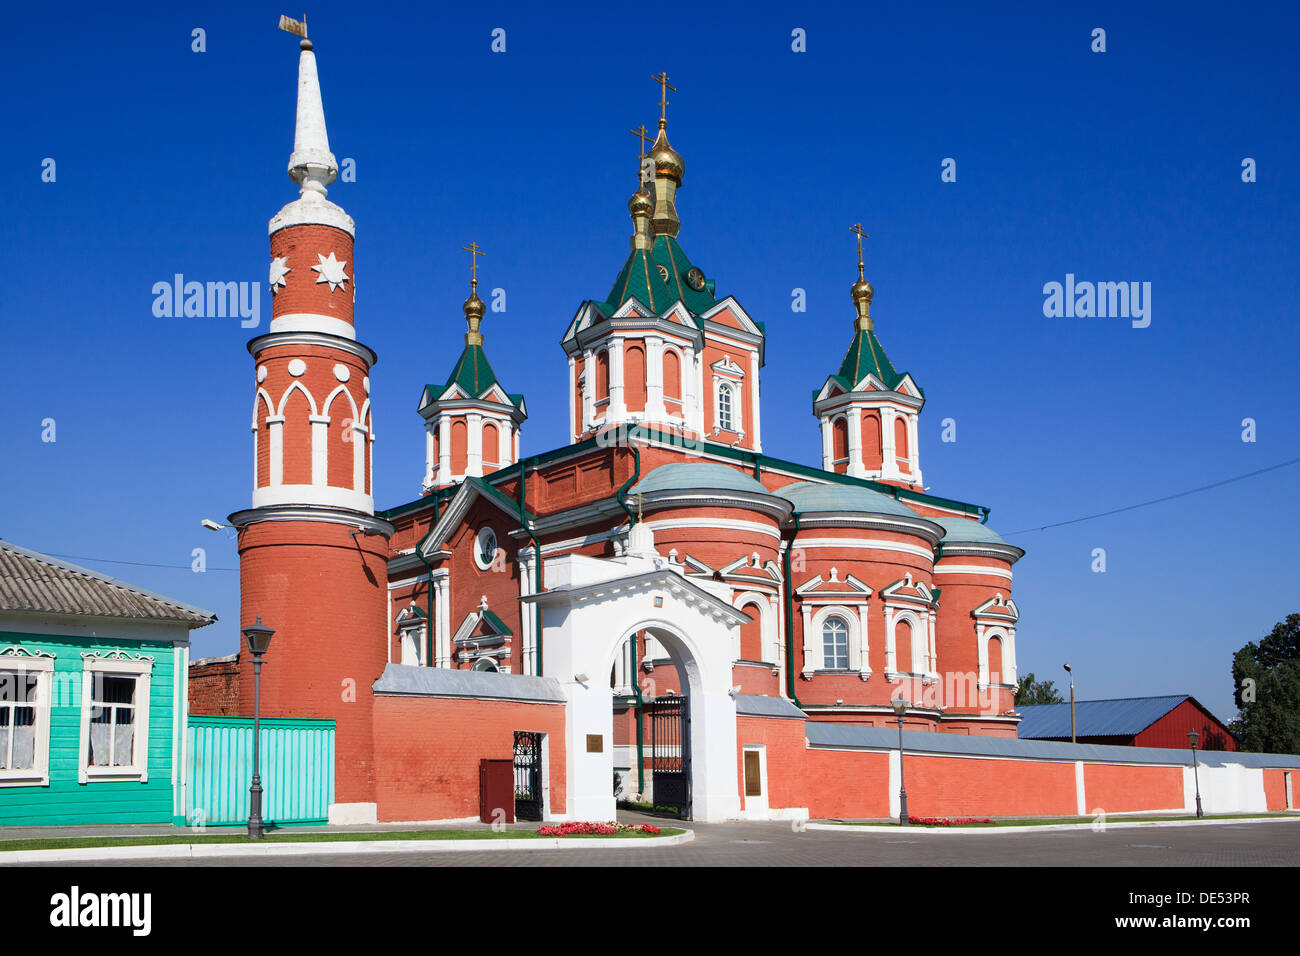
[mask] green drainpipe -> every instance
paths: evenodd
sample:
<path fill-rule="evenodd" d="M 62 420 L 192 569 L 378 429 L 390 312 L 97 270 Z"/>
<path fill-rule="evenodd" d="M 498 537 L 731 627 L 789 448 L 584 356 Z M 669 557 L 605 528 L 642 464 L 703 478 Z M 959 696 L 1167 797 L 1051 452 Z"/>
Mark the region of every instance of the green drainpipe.
<path fill-rule="evenodd" d="M 643 717 L 643 700 L 639 680 L 639 658 L 636 633 L 632 635 L 633 651 L 633 684 L 636 700 L 637 765 L 639 786 L 638 794 L 643 794 L 645 789 L 644 768 Z M 628 517 L 630 523 L 635 522 L 635 517 L 626 502 L 626 492 L 639 480 L 641 467 L 639 449 L 631 439 L 633 433 L 638 426 L 634 426 L 629 432 L 629 440 L 628 444 L 634 455 L 634 473 L 617 491 L 617 500 Z"/>
<path fill-rule="evenodd" d="M 427 660 L 430 666 L 435 666 L 434 655 L 433 593 L 433 566 L 424 556 L 423 549 L 424 544 L 433 533 L 438 521 L 438 508 L 440 492 L 436 489 L 433 493 L 433 515 L 429 530 L 420 540 L 417 544 L 416 553 L 429 572 L 429 581 L 427 595 L 427 610 L 426 621 L 427 635 L 426 639 L 427 649 Z"/>
<path fill-rule="evenodd" d="M 625 497 L 628 490 L 639 480 L 641 464 L 640 460 L 639 449 L 632 440 L 633 434 L 639 426 L 634 426 L 628 432 L 628 446 L 634 454 L 634 473 L 618 490 L 616 494 L 618 502 L 626 514 L 630 523 L 635 523 L 635 516 L 627 504 Z"/>
<path fill-rule="evenodd" d="M 639 655 L 638 636 L 635 632 L 631 637 L 632 643 L 633 685 L 636 701 L 635 720 L 636 724 L 637 744 L 638 795 L 643 795 L 645 787 L 643 734 L 643 702 L 642 693 L 639 682 Z"/>
<path fill-rule="evenodd" d="M 519 461 L 519 517 L 522 528 L 533 542 L 535 567 L 534 578 L 534 594 L 540 594 L 543 588 L 542 582 L 543 578 L 542 555 L 540 543 L 526 520 L 526 496 L 525 459 Z M 543 642 L 542 629 L 542 611 L 540 603 L 534 603 L 536 661 L 536 674 L 541 677 L 543 672 L 542 659 Z"/>
<path fill-rule="evenodd" d="M 786 651 L 786 672 L 788 696 L 795 706 L 803 709 L 795 691 L 793 632 L 793 587 L 790 555 L 793 549 L 795 537 L 800 531 L 798 513 L 793 513 L 794 531 L 785 551 L 784 563 L 785 621 Z"/>

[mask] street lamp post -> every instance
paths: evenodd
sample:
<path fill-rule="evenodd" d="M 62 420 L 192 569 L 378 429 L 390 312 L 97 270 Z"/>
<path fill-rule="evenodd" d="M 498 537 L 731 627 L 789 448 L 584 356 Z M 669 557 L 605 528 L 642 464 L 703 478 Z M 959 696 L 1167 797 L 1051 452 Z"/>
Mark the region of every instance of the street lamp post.
<path fill-rule="evenodd" d="M 909 816 L 907 806 L 907 798 L 904 777 L 903 744 L 903 718 L 907 709 L 906 703 L 901 696 L 892 700 L 892 706 L 897 718 L 899 733 L 899 756 L 900 788 L 899 795 L 900 801 L 899 824 L 905 826 L 909 825 Z"/>
<path fill-rule="evenodd" d="M 254 700 L 253 773 L 250 791 L 250 813 L 248 823 L 248 837 L 253 840 L 261 840 L 264 835 L 262 812 L 262 798 L 263 790 L 260 779 L 260 675 L 263 655 L 267 652 L 274 630 L 263 625 L 259 614 L 255 625 L 244 627 L 243 633 L 253 658 L 255 699 Z"/>
<path fill-rule="evenodd" d="M 1071 726 L 1071 743 L 1077 743 L 1076 734 L 1075 703 L 1075 693 L 1074 680 L 1071 666 L 1067 663 L 1063 667 L 1070 676 L 1070 704 Z"/>
<path fill-rule="evenodd" d="M 1202 819 L 1204 815 L 1203 813 L 1201 797 L 1199 789 L 1199 778 L 1197 754 L 1197 746 L 1199 738 L 1199 734 L 1194 730 L 1188 732 L 1188 739 L 1192 751 L 1194 771 L 1194 776 L 1196 799 L 1196 815 L 1198 819 Z"/>

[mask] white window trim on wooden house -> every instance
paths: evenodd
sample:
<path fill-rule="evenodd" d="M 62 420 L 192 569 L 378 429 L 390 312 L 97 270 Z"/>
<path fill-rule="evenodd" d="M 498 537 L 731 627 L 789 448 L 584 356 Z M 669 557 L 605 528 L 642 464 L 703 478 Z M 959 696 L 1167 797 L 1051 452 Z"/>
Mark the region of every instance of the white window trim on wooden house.
<path fill-rule="evenodd" d="M 32 703 L 35 709 L 33 759 L 31 768 L 0 769 L 0 787 L 49 786 L 49 764 L 50 722 L 55 656 L 47 652 L 31 650 L 20 646 L 10 646 L 0 650 L 0 670 L 15 672 L 21 676 L 36 675 L 36 699 Z"/>

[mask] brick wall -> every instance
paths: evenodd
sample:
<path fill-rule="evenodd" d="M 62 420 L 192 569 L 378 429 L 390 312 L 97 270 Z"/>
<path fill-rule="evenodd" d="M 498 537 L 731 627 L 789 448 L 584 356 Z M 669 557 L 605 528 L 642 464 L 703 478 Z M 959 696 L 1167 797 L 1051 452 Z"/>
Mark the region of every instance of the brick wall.
<path fill-rule="evenodd" d="M 377 767 L 375 776 L 379 821 L 388 822 L 462 819 L 479 817 L 479 760 L 485 758 L 512 759 L 514 730 L 540 731 L 546 734 L 545 751 L 550 811 L 559 814 L 566 812 L 564 705 L 442 698 L 380 695 L 374 698 L 374 754 Z"/>
<path fill-rule="evenodd" d="M 228 657 L 195 662 L 190 665 L 188 688 L 189 709 L 191 714 L 210 716 L 239 716 L 238 695 L 239 671 L 238 654 Z"/>

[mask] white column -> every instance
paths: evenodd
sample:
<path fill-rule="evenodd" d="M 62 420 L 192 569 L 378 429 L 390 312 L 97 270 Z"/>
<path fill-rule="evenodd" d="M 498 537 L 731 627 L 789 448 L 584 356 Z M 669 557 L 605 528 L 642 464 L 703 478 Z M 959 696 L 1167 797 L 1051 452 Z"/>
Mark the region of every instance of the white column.
<path fill-rule="evenodd" d="M 467 462 L 466 475 L 476 477 L 481 477 L 483 473 L 482 442 L 483 420 L 482 414 L 475 412 L 469 412 L 466 417 L 468 429 L 467 442 Z"/>
<path fill-rule="evenodd" d="M 894 424 L 895 410 L 890 406 L 882 406 L 880 410 L 881 414 L 882 464 L 882 477 L 889 478 L 898 478 L 899 474 L 896 461 L 896 453 L 894 435 Z"/>
<path fill-rule="evenodd" d="M 859 675 L 865 681 L 871 673 L 869 654 L 868 613 L 868 605 L 864 604 L 859 607 L 860 635 L 860 648 Z"/>
<path fill-rule="evenodd" d="M 988 650 L 987 643 L 984 638 L 984 625 L 977 624 L 976 632 L 977 644 L 977 665 L 978 673 L 977 677 L 978 685 L 983 686 L 987 685 L 989 681 Z"/>
<path fill-rule="evenodd" d="M 919 464 L 918 419 L 916 413 L 908 416 L 907 420 L 909 440 L 910 467 L 913 478 L 919 484 L 921 480 L 921 471 Z"/>
<path fill-rule="evenodd" d="M 353 447 L 353 473 L 352 486 L 354 490 L 361 493 L 365 493 L 365 472 L 367 447 L 368 443 L 366 429 L 360 423 L 354 422 L 351 427 L 351 440 Z"/>
<path fill-rule="evenodd" d="M 813 629 L 811 621 L 812 614 L 810 606 L 804 602 L 801 607 L 802 619 L 804 662 L 802 673 L 805 677 L 809 676 L 824 663 L 824 657 L 821 653 L 821 649 L 814 641 Z"/>
<path fill-rule="evenodd" d="M 760 386 L 758 353 L 754 350 L 751 354 L 750 371 L 750 400 L 751 406 L 750 429 L 751 445 L 756 452 L 761 452 L 760 403 Z"/>
<path fill-rule="evenodd" d="M 694 349 L 688 346 L 681 350 L 682 359 L 680 367 L 683 428 L 700 432 L 698 421 L 699 416 L 695 368 Z"/>
<path fill-rule="evenodd" d="M 590 426 L 594 418 L 595 382 L 594 351 L 589 348 L 584 350 L 584 367 L 583 376 L 584 380 L 583 397 L 583 417 L 580 432 L 585 432 Z"/>
<path fill-rule="evenodd" d="M 623 421 L 626 415 L 624 391 L 623 338 L 617 337 L 610 340 L 609 351 L 610 401 L 607 422 Z"/>
<path fill-rule="evenodd" d="M 330 419 L 324 416 L 309 416 L 311 427 L 311 483 L 315 486 L 323 486 L 328 484 L 328 427 Z"/>
<path fill-rule="evenodd" d="M 830 415 L 823 415 L 821 419 L 823 466 L 824 471 L 833 471 L 833 429 Z"/>
<path fill-rule="evenodd" d="M 450 447 L 451 443 L 451 422 L 449 416 L 443 414 L 438 417 L 439 437 L 439 470 L 437 484 L 445 484 L 451 481 Z"/>
<path fill-rule="evenodd" d="M 437 465 L 434 458 L 434 433 L 432 423 L 426 423 L 426 473 L 424 482 L 426 487 L 430 487 L 434 484 Z"/>
<path fill-rule="evenodd" d="M 579 434 L 581 424 L 578 418 L 577 396 L 576 358 L 571 354 L 568 359 L 569 375 L 569 401 L 571 436 L 571 443 L 576 443 Z"/>
<path fill-rule="evenodd" d="M 515 429 L 514 423 L 507 419 L 499 423 L 499 442 L 498 461 L 501 468 L 513 463 L 514 459 L 512 452 L 514 444 L 513 434 Z"/>
<path fill-rule="evenodd" d="M 446 668 L 451 666 L 450 630 L 449 624 L 450 618 L 448 577 L 445 573 L 435 581 L 435 648 L 436 666 Z"/>
<path fill-rule="evenodd" d="M 863 462 L 861 439 L 862 429 L 861 408 L 857 406 L 851 406 L 847 414 L 848 442 L 848 461 L 847 472 L 850 476 L 865 477 L 865 470 Z"/>
<path fill-rule="evenodd" d="M 647 397 L 645 413 L 647 420 L 662 421 L 668 416 L 664 401 L 663 360 L 664 353 L 662 337 L 648 335 L 645 339 L 645 346 L 647 377 Z"/>
<path fill-rule="evenodd" d="M 893 609 L 885 607 L 886 661 L 885 668 L 886 676 L 899 674 L 897 656 L 894 613 Z"/>

